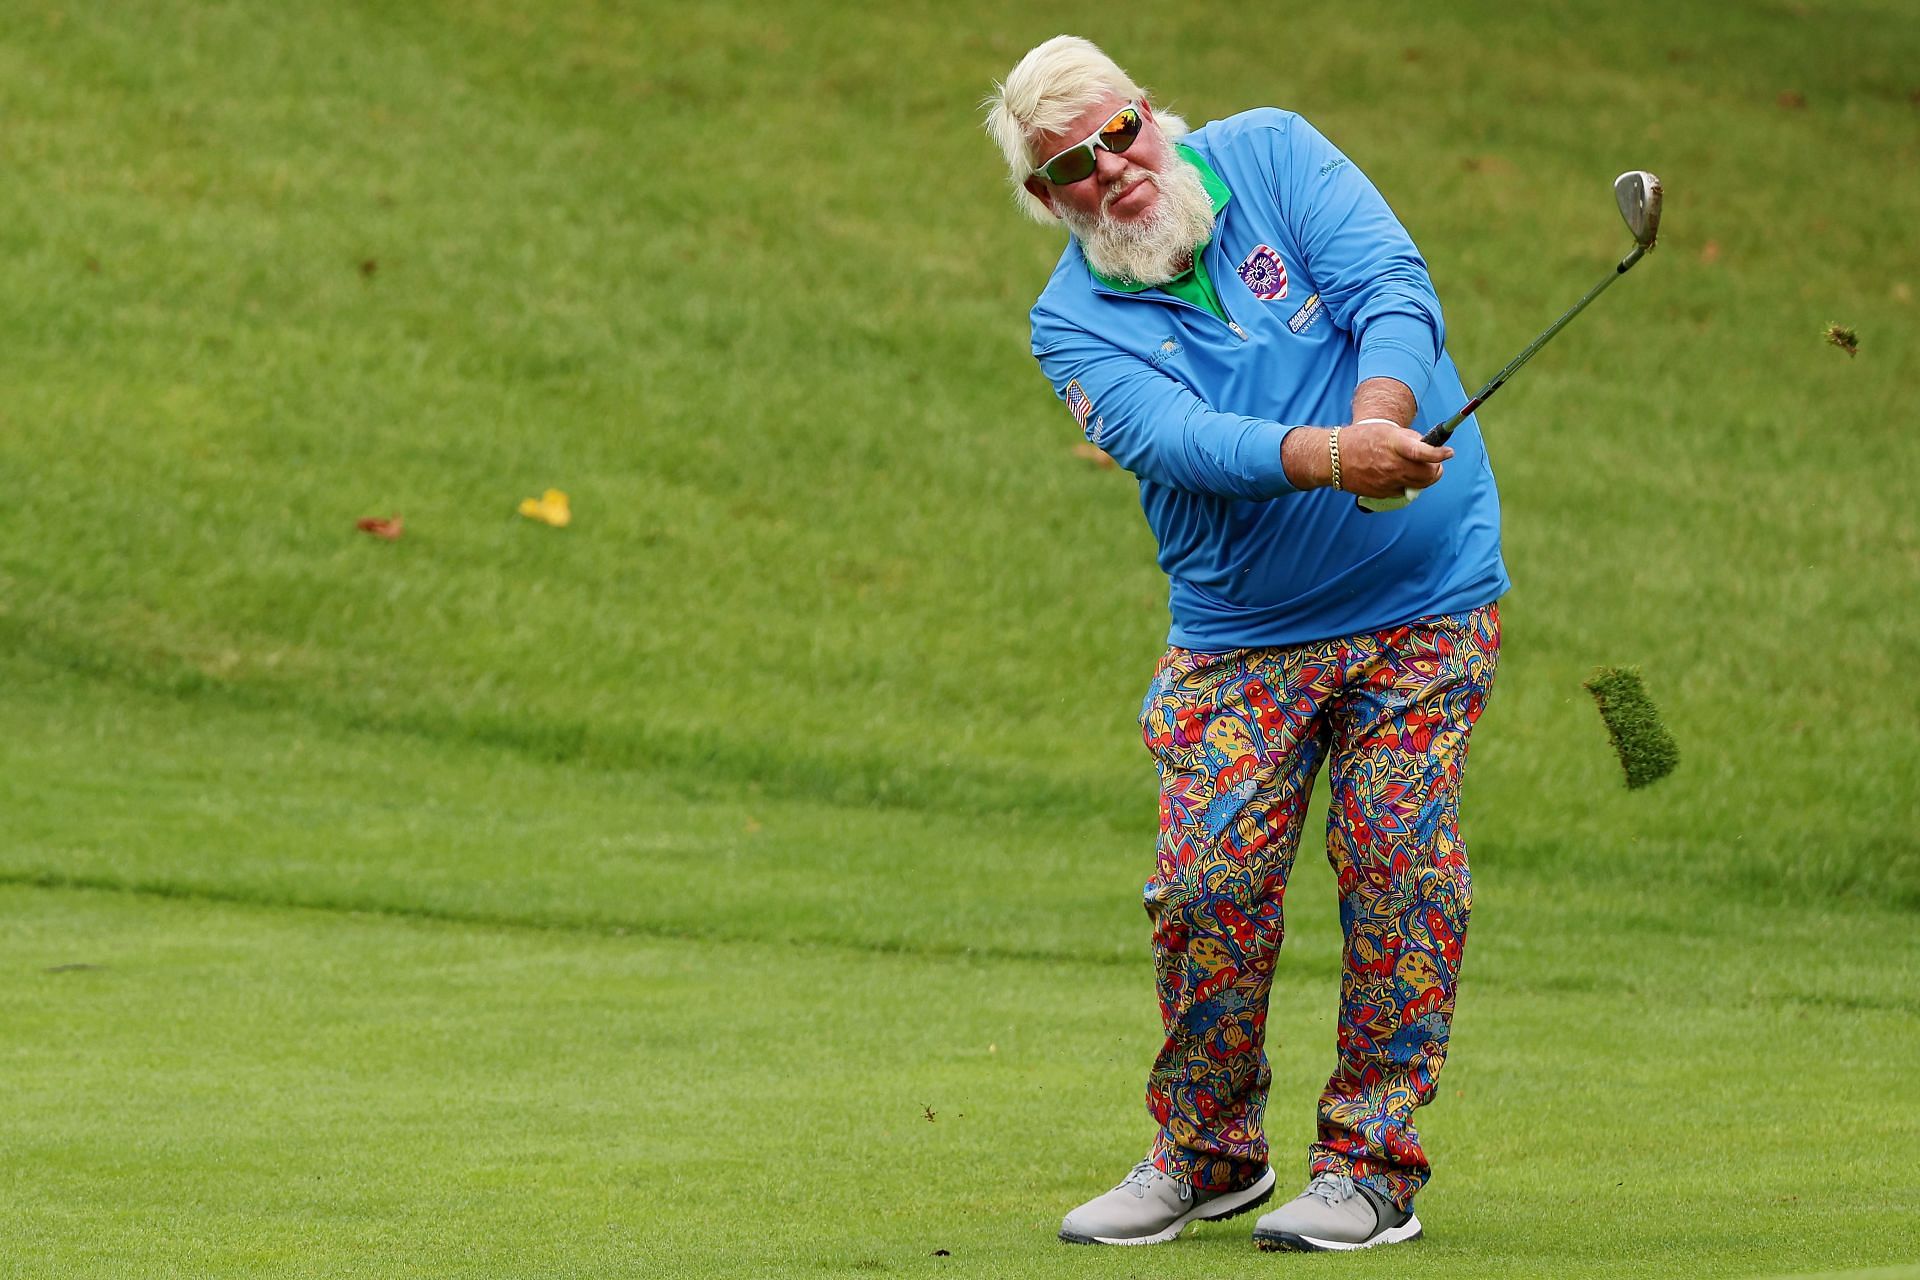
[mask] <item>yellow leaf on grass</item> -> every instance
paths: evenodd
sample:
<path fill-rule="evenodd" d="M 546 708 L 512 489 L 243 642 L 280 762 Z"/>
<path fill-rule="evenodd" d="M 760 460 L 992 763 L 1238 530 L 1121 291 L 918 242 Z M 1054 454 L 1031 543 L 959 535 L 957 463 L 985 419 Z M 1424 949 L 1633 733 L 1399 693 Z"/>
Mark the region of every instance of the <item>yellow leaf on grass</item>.
<path fill-rule="evenodd" d="M 554 527 L 564 527 L 570 524 L 571 516 L 568 494 L 556 489 L 547 489 L 541 498 L 529 498 L 522 500 L 518 508 L 519 514 L 542 522 Z"/>

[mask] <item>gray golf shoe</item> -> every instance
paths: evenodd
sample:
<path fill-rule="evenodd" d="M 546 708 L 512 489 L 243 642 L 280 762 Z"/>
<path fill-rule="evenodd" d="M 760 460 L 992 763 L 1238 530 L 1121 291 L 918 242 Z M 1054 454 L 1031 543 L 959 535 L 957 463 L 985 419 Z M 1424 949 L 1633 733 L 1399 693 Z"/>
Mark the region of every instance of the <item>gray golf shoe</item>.
<path fill-rule="evenodd" d="M 1214 1193 L 1197 1189 L 1157 1169 L 1150 1158 L 1140 1162 L 1116 1188 L 1076 1208 L 1064 1219 L 1059 1239 L 1076 1244 L 1143 1245 L 1172 1241 L 1190 1221 L 1228 1219 L 1265 1203 L 1271 1196 L 1275 1178 L 1270 1168 L 1249 1188 Z"/>
<path fill-rule="evenodd" d="M 1315 1176 L 1300 1196 L 1258 1220 L 1252 1237 L 1262 1250 L 1343 1251 L 1411 1241 L 1421 1235 L 1422 1227 L 1414 1213 L 1397 1209 L 1382 1195 L 1348 1177 L 1325 1173 Z"/>

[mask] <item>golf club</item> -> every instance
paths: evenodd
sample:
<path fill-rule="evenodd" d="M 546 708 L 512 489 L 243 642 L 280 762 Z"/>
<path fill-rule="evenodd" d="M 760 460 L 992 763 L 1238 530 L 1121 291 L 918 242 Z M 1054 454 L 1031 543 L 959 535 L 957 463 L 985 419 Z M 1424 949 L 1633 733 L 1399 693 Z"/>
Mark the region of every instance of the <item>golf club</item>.
<path fill-rule="evenodd" d="M 1618 176 L 1613 183 L 1618 208 L 1636 242 L 1634 248 L 1604 277 L 1499 372 L 1454 415 L 1422 436 L 1428 445 L 1442 445 L 1468 416 L 1484 403 L 1595 298 L 1654 247 L 1658 232 L 1662 205 L 1662 187 L 1659 178 L 1648 171 L 1629 171 Z M 1402 497 L 1358 498 L 1359 507 L 1371 513 L 1407 506 L 1422 490 L 1409 488 Z"/>

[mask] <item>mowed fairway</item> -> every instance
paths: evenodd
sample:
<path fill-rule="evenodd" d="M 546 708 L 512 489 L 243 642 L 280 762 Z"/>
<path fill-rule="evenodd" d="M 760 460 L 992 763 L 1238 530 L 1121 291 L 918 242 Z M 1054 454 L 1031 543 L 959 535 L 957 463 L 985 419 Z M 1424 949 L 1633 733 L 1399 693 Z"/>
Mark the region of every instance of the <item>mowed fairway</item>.
<path fill-rule="evenodd" d="M 1171 1276 L 1920 1275 L 1920 531 L 1911 390 L 1920 383 L 1920 27 L 1907 4 L 1445 6 L 1325 5 L 1288 14 L 976 4 L 963 12 L 717 4 L 17 3 L 0 26 L 0 1071 L 0 1276 Z M 1151 1137 L 1139 1095 L 1158 1032 L 1138 889 L 1151 861 L 1154 781 L 1132 717 L 1165 633 L 1164 588 L 1130 480 L 1073 456 L 1077 432 L 1026 355 L 1025 312 L 1059 245 L 1014 212 L 973 105 L 1028 46 L 1064 28 L 1094 36 L 1195 123 L 1260 103 L 1302 110 L 1378 182 L 1428 256 L 1468 381 L 1491 374 L 1626 248 L 1606 184 L 1632 166 L 1667 180 L 1663 243 L 1483 414 L 1507 513 L 1506 651 L 1466 786 L 1477 895 L 1451 1063 L 1421 1128 L 1437 1164 L 1417 1246 L 1338 1259 L 1255 1254 L 1243 1218 L 1154 1251 L 1066 1249 L 1052 1238 L 1064 1210 L 1118 1178 Z M 1338 940 L 1331 881 L 1312 826 L 1296 872 L 1270 1032 L 1275 1166 L 1293 1190 L 1331 1051 Z M 1597 664 L 1639 664 L 1683 751 L 1675 777 L 1628 795 L 1580 681 Z M 515 504 L 552 486 L 573 496 L 570 528 L 520 519 Z M 388 544 L 353 523 L 399 512 L 406 535 Z M 1835 321 L 1859 332 L 1855 359 L 1821 340 Z"/>

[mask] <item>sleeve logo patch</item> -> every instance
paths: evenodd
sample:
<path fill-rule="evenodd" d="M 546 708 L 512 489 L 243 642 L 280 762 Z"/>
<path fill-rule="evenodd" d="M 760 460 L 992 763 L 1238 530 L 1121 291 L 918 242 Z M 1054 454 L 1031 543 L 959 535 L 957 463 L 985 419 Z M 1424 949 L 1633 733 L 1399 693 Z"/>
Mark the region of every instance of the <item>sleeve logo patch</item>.
<path fill-rule="evenodd" d="M 1076 422 L 1083 432 L 1087 430 L 1089 421 L 1093 413 L 1093 404 L 1077 380 L 1072 380 L 1068 383 L 1065 393 L 1065 401 Z"/>
<path fill-rule="evenodd" d="M 1285 264 L 1276 251 L 1265 243 L 1254 249 L 1237 269 L 1237 273 L 1256 298 L 1265 301 L 1279 300 L 1287 296 L 1289 284 Z"/>

